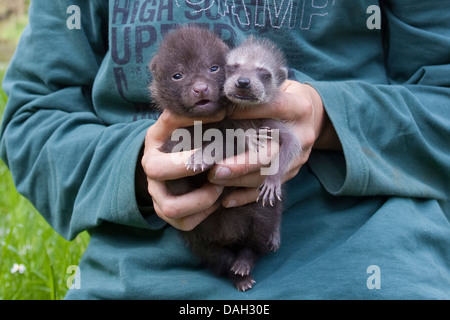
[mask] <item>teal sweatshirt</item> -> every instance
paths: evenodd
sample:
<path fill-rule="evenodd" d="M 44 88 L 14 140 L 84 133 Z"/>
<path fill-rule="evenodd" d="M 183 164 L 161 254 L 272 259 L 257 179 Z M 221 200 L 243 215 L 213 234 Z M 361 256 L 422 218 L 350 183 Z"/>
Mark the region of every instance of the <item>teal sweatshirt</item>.
<path fill-rule="evenodd" d="M 0 156 L 11 170 L 17 190 L 27 197 L 57 232 L 69 240 L 85 229 L 91 234 L 90 243 L 80 263 L 78 284 L 66 294 L 68 299 L 362 299 L 450 299 L 450 4 L 448 0 L 357 0 L 353 1 L 335 0 L 165 0 L 159 1 L 129 0 L 55 1 L 33 0 L 29 12 L 30 22 L 21 39 L 4 81 L 4 89 L 9 98 L 1 126 Z M 151 75 L 147 66 L 164 34 L 176 25 L 196 23 L 215 31 L 231 46 L 253 33 L 276 41 L 286 55 L 293 79 L 313 86 L 319 93 L 342 144 L 343 151 L 313 151 L 308 162 L 286 186 L 280 250 L 261 258 L 253 273 L 256 283 L 253 289 L 243 293 L 236 290 L 227 279 L 216 276 L 198 262 L 180 238 L 178 232 L 158 218 L 151 207 L 137 201 L 135 174 L 146 131 L 158 117 L 147 90 Z"/>

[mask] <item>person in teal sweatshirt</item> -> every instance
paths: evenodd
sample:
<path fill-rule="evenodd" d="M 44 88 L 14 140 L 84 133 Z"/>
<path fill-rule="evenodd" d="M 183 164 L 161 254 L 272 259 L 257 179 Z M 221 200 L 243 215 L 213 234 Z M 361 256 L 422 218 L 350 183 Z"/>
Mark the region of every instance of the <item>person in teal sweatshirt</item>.
<path fill-rule="evenodd" d="M 450 299 L 450 6 L 448 0 L 325 1 L 299 0 L 283 1 L 249 0 L 150 1 L 140 0 L 49 1 L 33 0 L 29 12 L 29 21 L 2 85 L 9 98 L 1 126 L 0 156 L 10 169 L 18 191 L 27 197 L 54 229 L 68 240 L 87 229 L 91 241 L 81 260 L 77 285 L 68 291 L 67 299 Z M 182 166 L 168 165 L 167 156 L 156 149 L 173 129 L 191 124 L 190 120 L 165 113 L 161 116 L 150 100 L 148 88 L 152 76 L 147 67 L 165 33 L 178 25 L 193 23 L 214 31 L 232 47 L 252 34 L 273 40 L 286 55 L 291 74 L 277 103 L 252 114 L 239 113 L 236 117 L 275 117 L 292 121 L 296 134 L 305 146 L 304 157 L 293 164 L 285 178 L 286 191 L 279 250 L 260 259 L 253 273 L 256 283 L 250 291 L 239 292 L 227 281 L 200 265 L 178 235 L 178 229 L 191 230 L 210 213 L 225 184 L 245 187 L 222 200 L 224 206 L 239 206 L 256 200 L 255 188 L 259 184 L 258 165 L 216 165 L 212 170 L 209 184 L 187 195 L 172 197 L 164 193 L 163 181 L 188 174 Z"/>

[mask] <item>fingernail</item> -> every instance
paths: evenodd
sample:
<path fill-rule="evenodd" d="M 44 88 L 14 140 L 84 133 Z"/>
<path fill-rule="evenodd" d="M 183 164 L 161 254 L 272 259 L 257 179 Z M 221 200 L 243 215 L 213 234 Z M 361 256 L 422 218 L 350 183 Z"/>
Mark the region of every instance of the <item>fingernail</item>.
<path fill-rule="evenodd" d="M 230 200 L 225 207 L 228 208 L 236 207 L 237 205 L 237 201 L 235 200 Z"/>
<path fill-rule="evenodd" d="M 219 167 L 215 173 L 214 178 L 212 179 L 217 180 L 222 179 L 230 177 L 232 173 L 230 169 L 226 167 Z"/>
<path fill-rule="evenodd" d="M 223 192 L 224 186 L 219 185 L 215 185 L 216 191 L 217 189 L 218 194 L 221 194 Z"/>

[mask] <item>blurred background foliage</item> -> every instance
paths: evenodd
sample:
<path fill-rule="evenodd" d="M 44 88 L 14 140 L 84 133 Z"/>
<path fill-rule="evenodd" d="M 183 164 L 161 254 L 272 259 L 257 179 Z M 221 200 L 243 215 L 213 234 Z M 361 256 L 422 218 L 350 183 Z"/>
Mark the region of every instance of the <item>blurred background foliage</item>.
<path fill-rule="evenodd" d="M 66 241 L 53 230 L 29 202 L 16 191 L 10 172 L 4 163 L 0 160 L 0 300 L 49 299 L 63 299 L 70 285 L 70 279 L 73 279 L 73 273 L 69 267 L 78 264 L 80 258 L 87 246 L 89 238 L 87 233 L 80 234 L 73 242 Z M 22 32 L 28 22 L 27 12 L 31 0 L 0 0 L 0 84 L 1 84 Z M 0 88 L 0 120 L 7 102 L 7 95 Z"/>

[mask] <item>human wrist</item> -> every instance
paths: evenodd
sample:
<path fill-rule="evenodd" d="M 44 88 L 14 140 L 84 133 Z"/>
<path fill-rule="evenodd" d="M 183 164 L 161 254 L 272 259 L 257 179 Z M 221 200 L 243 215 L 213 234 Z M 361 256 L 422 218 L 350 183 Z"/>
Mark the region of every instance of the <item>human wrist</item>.
<path fill-rule="evenodd" d="M 142 146 L 137 160 L 135 172 L 135 188 L 136 200 L 139 208 L 152 208 L 153 203 L 152 198 L 148 191 L 147 177 L 142 167 L 141 160 L 143 156 L 144 150 L 144 146 Z"/>
<path fill-rule="evenodd" d="M 327 113 L 322 100 L 319 94 L 313 86 L 307 85 L 309 92 L 310 98 L 314 109 L 315 125 L 317 136 L 312 149 L 329 150 L 341 150 L 342 147 L 334 127 Z"/>

